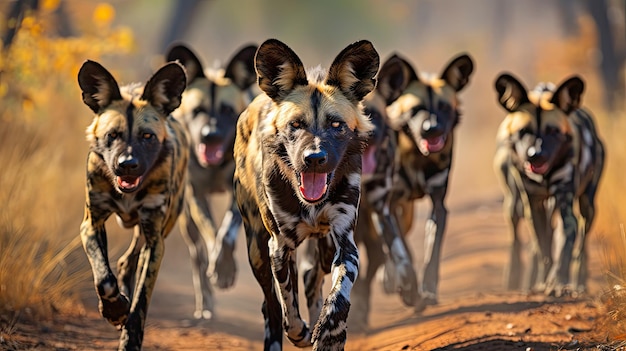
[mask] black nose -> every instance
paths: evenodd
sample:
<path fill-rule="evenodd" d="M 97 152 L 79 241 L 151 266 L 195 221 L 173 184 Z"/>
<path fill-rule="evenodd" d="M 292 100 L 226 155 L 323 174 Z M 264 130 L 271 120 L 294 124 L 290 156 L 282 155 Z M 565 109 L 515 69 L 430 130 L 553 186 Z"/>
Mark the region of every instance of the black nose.
<path fill-rule="evenodd" d="M 325 151 L 321 150 L 319 151 L 305 151 L 304 156 L 304 160 L 307 167 L 311 167 L 320 166 L 325 164 L 327 160 L 327 154 Z"/>
<path fill-rule="evenodd" d="M 135 158 L 131 155 L 121 155 L 118 160 L 119 164 L 119 168 L 127 172 L 135 170 L 139 167 L 139 163 L 137 158 Z"/>
<path fill-rule="evenodd" d="M 425 137 L 438 136 L 442 134 L 443 132 L 443 127 L 444 127 L 440 122 L 439 124 L 436 117 L 432 117 L 430 118 L 425 120 L 422 124 L 422 135 Z"/>
<path fill-rule="evenodd" d="M 528 160 L 532 163 L 542 163 L 546 161 L 546 156 L 542 149 L 540 144 L 538 145 L 536 144 L 527 149 L 527 154 Z"/>

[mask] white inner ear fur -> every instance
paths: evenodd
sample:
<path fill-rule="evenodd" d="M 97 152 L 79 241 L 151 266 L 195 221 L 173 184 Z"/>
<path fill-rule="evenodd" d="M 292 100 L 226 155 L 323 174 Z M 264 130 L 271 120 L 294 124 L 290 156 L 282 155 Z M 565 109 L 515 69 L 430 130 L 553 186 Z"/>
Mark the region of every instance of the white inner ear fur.
<path fill-rule="evenodd" d="M 500 101 L 504 104 L 505 104 L 508 109 L 512 109 L 514 108 L 516 103 L 516 99 L 513 95 L 513 87 L 511 84 L 507 84 L 506 88 L 500 99 Z"/>
<path fill-rule="evenodd" d="M 292 66 L 289 62 L 285 62 L 278 66 L 280 68 L 280 72 L 272 83 L 280 86 L 282 90 L 289 90 L 293 87 L 294 71 Z"/>
<path fill-rule="evenodd" d="M 356 76 L 354 68 L 351 62 L 346 62 L 343 68 L 339 72 L 339 79 L 341 86 L 342 90 L 346 90 L 350 88 L 354 83 L 358 82 L 358 78 Z"/>
<path fill-rule="evenodd" d="M 170 79 L 163 79 L 153 86 L 152 91 L 150 91 L 150 102 L 154 105 L 159 106 L 163 106 L 171 100 L 168 97 L 165 92 L 165 85 Z"/>
<path fill-rule="evenodd" d="M 559 99 L 558 105 L 565 110 L 571 106 L 573 101 L 572 101 L 570 93 L 568 88 L 564 86 L 561 90 L 558 97 Z"/>
<path fill-rule="evenodd" d="M 110 88 L 111 88 L 104 76 L 94 76 L 97 81 L 97 92 L 93 94 L 93 98 L 97 100 L 99 107 L 106 107 L 110 102 L 111 93 Z"/>

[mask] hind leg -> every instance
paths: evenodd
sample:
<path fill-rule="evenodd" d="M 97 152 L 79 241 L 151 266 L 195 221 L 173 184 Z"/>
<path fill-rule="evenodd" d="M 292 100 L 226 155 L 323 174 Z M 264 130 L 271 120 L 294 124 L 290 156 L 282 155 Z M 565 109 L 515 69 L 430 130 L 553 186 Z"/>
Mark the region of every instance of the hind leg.
<path fill-rule="evenodd" d="M 118 282 L 120 290 L 120 293 L 128 297 L 132 296 L 133 292 L 133 282 L 136 272 L 141 249 L 145 242 L 144 238 L 142 237 L 138 226 L 134 226 L 134 230 L 130 245 L 126 252 L 119 258 L 117 264 L 118 278 Z"/>
<path fill-rule="evenodd" d="M 572 260 L 572 288 L 579 294 L 586 292 L 586 287 L 588 274 L 586 245 L 585 245 L 587 234 L 588 234 L 595 217 L 594 191 L 588 191 L 579 198 L 579 209 L 580 215 L 578 229 L 577 245 Z"/>
<path fill-rule="evenodd" d="M 234 252 L 238 232 L 242 222 L 242 218 L 233 195 L 231 202 L 231 206 L 229 210 L 225 215 L 223 219 L 217 235 L 216 242 L 211 258 L 209 270 L 209 275 L 217 287 L 224 289 L 234 286 L 237 271 L 237 267 Z"/>
<path fill-rule="evenodd" d="M 365 274 L 359 274 L 351 293 L 352 300 L 351 311 L 349 315 L 348 324 L 358 330 L 367 328 L 371 301 L 370 302 L 372 281 L 375 276 L 378 269 L 385 261 L 385 254 L 383 250 L 383 243 L 381 239 L 373 229 L 370 220 L 369 212 L 362 205 L 359 209 L 359 216 L 355 233 L 355 238 L 362 242 L 367 256 L 367 262 Z"/>
<path fill-rule="evenodd" d="M 212 225 L 212 221 L 207 207 L 202 205 L 203 201 L 199 201 L 188 191 L 184 210 L 179 219 L 179 224 L 181 235 L 186 243 L 190 254 L 195 300 L 195 310 L 193 314 L 194 318 L 199 319 L 211 319 L 214 312 L 214 301 L 213 290 L 211 286 L 209 278 L 206 273 L 208 268 L 208 246 L 205 237 L 201 232 L 211 231 Z"/>

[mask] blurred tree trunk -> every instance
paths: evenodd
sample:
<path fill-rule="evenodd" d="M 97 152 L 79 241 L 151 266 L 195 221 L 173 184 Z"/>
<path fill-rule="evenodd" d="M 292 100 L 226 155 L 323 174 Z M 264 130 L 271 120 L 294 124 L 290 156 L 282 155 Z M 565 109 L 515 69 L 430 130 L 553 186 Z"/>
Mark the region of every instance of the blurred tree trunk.
<path fill-rule="evenodd" d="M 172 42 L 177 41 L 184 40 L 184 37 L 196 18 L 198 6 L 203 2 L 199 0 L 179 0 L 174 2 L 174 7 L 168 22 L 161 46 L 162 53 L 166 50 Z"/>
<path fill-rule="evenodd" d="M 6 21 L 7 26 L 6 31 L 2 37 L 3 51 L 6 51 L 10 46 L 13 41 L 16 34 L 20 26 L 25 15 L 30 11 L 36 11 L 39 6 L 39 0 L 16 0 L 9 9 Z"/>
<path fill-rule="evenodd" d="M 599 70 L 604 84 L 605 94 L 604 93 L 606 107 L 611 110 L 615 108 L 616 97 L 621 96 L 623 98 L 625 90 L 623 78 L 620 83 L 619 73 L 624 64 L 624 56 L 617 53 L 615 40 L 608 14 L 608 7 L 607 0 L 586 0 L 587 8 L 595 23 L 597 28 L 598 44 L 601 55 Z"/>

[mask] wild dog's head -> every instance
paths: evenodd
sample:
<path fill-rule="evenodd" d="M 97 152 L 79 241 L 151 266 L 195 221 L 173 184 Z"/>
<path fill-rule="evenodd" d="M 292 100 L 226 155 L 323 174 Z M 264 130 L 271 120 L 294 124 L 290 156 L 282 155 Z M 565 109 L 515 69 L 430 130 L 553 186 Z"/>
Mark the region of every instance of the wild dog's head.
<path fill-rule="evenodd" d="M 188 86 L 184 93 L 180 108 L 174 112 L 174 116 L 185 124 L 189 133 L 196 160 L 203 167 L 218 165 L 224 162 L 232 152 L 238 116 L 245 108 L 251 98 L 251 86 L 256 80 L 256 74 L 254 70 L 254 56 L 257 49 L 255 45 L 246 46 L 239 50 L 230 61 L 224 70 L 205 70 L 196 55 L 187 47 L 183 45 L 175 45 L 168 52 L 166 57 L 167 61 L 178 61 L 185 66 L 189 81 Z"/>
<path fill-rule="evenodd" d="M 128 193 L 136 191 L 150 171 L 162 156 L 162 151 L 169 132 L 166 123 L 167 116 L 180 105 L 181 96 L 186 84 L 185 70 L 179 63 L 170 63 L 163 66 L 148 80 L 143 89 L 138 85 L 126 86 L 120 89 L 115 79 L 103 66 L 93 61 L 85 61 L 78 74 L 78 82 L 82 92 L 83 102 L 96 114 L 91 125 L 87 129 L 87 139 L 90 143 L 90 150 L 101 156 L 106 166 L 111 182 L 119 192 Z"/>
<path fill-rule="evenodd" d="M 581 97 L 584 90 L 584 83 L 577 75 L 569 78 L 556 87 L 550 83 L 541 83 L 532 91 L 528 92 L 521 82 L 509 74 L 502 74 L 496 79 L 495 84 L 499 102 L 508 113 L 498 132 L 498 141 L 509 144 L 512 149 L 513 161 L 520 170 L 528 174 L 544 175 L 559 166 L 572 152 L 571 147 L 573 132 L 568 117 L 572 112 L 579 108 Z"/>
<path fill-rule="evenodd" d="M 379 57 L 371 42 L 363 40 L 352 44 L 341 51 L 332 63 L 327 73 L 319 67 L 307 73 L 299 57 L 285 44 L 275 39 L 269 39 L 258 48 L 255 60 L 259 87 L 273 102 L 262 127 L 263 144 L 275 158 L 281 173 L 289 181 L 301 200 L 308 204 L 325 200 L 329 189 L 334 187 L 334 180 L 361 170 L 361 155 L 373 126 L 363 113 L 361 104 L 362 98 L 374 89 L 376 82 L 375 78 L 379 65 Z"/>
<path fill-rule="evenodd" d="M 371 174 L 375 171 L 377 163 L 376 156 L 379 148 L 387 135 L 389 119 L 387 112 L 387 107 L 395 101 L 399 95 L 393 93 L 400 87 L 390 88 L 400 82 L 396 80 L 394 64 L 395 60 L 393 57 L 383 63 L 378 73 L 377 82 L 377 88 L 365 97 L 363 101 L 364 111 L 374 126 L 374 130 L 370 134 L 368 139 L 367 146 L 363 154 L 363 160 L 362 171 L 363 175 Z"/>
<path fill-rule="evenodd" d="M 390 65 L 391 75 L 386 84 L 379 87 L 389 96 L 396 96 L 398 100 L 389 107 L 390 124 L 394 129 L 406 132 L 414 141 L 420 152 L 426 155 L 439 152 L 444 148 L 450 134 L 459 121 L 459 102 L 456 94 L 467 85 L 473 69 L 473 61 L 468 55 L 462 54 L 451 61 L 446 67 L 438 78 L 434 76 L 420 78 L 411 65 L 405 60 L 397 55 L 393 55 L 388 61 Z"/>

